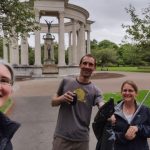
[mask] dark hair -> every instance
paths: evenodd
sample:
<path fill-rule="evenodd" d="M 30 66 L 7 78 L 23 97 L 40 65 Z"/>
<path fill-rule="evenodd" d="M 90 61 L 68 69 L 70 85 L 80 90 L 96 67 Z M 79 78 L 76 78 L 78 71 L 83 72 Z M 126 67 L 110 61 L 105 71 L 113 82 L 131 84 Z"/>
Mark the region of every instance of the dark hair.
<path fill-rule="evenodd" d="M 136 84 L 132 81 L 131 80 L 127 80 L 123 82 L 121 86 L 121 93 L 125 84 L 128 84 L 132 86 L 136 93 L 138 93 L 138 88 Z"/>
<path fill-rule="evenodd" d="M 94 59 L 94 64 L 96 68 L 96 61 L 95 57 L 90 54 L 87 54 L 83 56 L 80 60 L 79 66 L 80 64 L 81 66 L 82 60 L 83 62 L 84 57 L 90 57 Z"/>
<path fill-rule="evenodd" d="M 9 71 L 11 75 L 12 85 L 13 85 L 15 78 L 14 71 L 11 65 L 3 60 L 0 60 L 0 64 L 4 65 Z"/>

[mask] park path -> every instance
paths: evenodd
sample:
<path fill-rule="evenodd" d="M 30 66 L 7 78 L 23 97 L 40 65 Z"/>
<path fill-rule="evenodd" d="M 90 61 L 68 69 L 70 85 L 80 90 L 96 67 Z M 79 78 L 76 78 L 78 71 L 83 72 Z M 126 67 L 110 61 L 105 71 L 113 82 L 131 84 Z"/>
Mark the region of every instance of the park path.
<path fill-rule="evenodd" d="M 58 107 L 51 107 L 50 102 L 51 102 L 51 98 L 55 93 L 62 78 L 48 78 L 46 79 L 39 79 L 31 80 L 16 82 L 14 89 L 15 90 L 13 96 L 14 102 L 14 106 L 10 115 L 11 118 L 21 123 L 21 127 L 16 133 L 12 141 L 14 146 L 14 150 L 51 150 L 52 144 L 52 140 L 55 127 L 57 119 L 58 111 Z M 115 92 L 119 91 L 121 86 L 122 82 L 128 79 L 135 81 L 140 89 L 150 89 L 150 73 L 124 73 L 125 77 L 117 78 L 101 79 L 91 80 L 104 92 Z M 90 130 L 90 150 L 95 150 L 96 140 L 92 130 Z M 96 112 L 98 108 L 94 108 L 93 110 L 91 123 L 92 122 Z"/>

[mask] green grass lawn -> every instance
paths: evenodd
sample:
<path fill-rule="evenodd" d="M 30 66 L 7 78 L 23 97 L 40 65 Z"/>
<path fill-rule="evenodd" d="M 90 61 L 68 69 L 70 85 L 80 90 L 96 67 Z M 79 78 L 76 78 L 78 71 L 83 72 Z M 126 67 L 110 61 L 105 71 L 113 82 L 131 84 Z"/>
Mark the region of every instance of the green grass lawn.
<path fill-rule="evenodd" d="M 107 102 L 110 98 L 111 97 L 113 97 L 115 101 L 116 104 L 118 100 L 119 102 L 121 99 L 121 95 L 118 91 L 117 93 L 104 93 L 104 98 Z M 145 96 L 148 92 L 148 90 L 142 90 L 140 91 L 139 92 L 137 98 L 136 98 L 139 103 L 143 100 Z M 147 98 L 148 99 L 146 99 L 144 104 L 148 106 L 149 108 L 150 106 L 150 93 Z"/>
<path fill-rule="evenodd" d="M 97 71 L 102 71 L 100 70 L 108 71 L 106 70 L 111 71 L 118 71 L 131 72 L 146 72 L 150 73 L 150 67 L 148 66 L 146 67 L 106 67 L 102 69 L 101 67 L 97 67 Z"/>

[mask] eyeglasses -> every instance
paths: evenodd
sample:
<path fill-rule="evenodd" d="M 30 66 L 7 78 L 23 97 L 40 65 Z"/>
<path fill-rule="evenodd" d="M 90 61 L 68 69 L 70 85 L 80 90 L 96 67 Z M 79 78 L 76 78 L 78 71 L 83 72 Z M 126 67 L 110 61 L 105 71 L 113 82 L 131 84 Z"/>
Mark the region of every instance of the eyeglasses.
<path fill-rule="evenodd" d="M 6 77 L 0 77 L 0 84 L 5 85 L 12 85 L 12 80 Z"/>
<path fill-rule="evenodd" d="M 122 92 L 127 92 L 131 93 L 135 91 L 131 89 L 123 89 Z"/>

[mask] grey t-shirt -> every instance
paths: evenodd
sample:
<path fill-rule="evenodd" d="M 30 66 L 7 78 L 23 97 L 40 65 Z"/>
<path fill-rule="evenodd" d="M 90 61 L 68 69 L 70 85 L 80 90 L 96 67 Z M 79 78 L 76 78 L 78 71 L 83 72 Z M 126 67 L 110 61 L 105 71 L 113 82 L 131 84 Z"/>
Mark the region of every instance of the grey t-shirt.
<path fill-rule="evenodd" d="M 62 103 L 60 106 L 57 123 L 54 135 L 55 136 L 63 137 L 63 138 L 74 141 L 88 141 L 89 139 L 89 127 L 91 116 L 92 111 L 92 107 L 96 105 L 96 103 L 98 103 L 102 101 L 102 96 L 100 90 L 92 83 L 85 84 L 81 83 L 79 83 L 76 79 L 72 78 L 66 78 L 62 80 L 62 81 L 57 92 L 58 96 L 62 95 L 63 94 L 68 91 L 71 91 L 76 93 L 77 95 L 77 102 L 75 105 L 71 105 L 67 103 Z"/>

